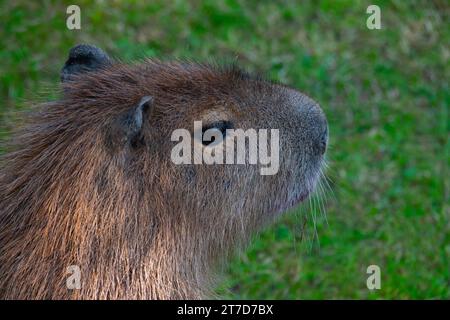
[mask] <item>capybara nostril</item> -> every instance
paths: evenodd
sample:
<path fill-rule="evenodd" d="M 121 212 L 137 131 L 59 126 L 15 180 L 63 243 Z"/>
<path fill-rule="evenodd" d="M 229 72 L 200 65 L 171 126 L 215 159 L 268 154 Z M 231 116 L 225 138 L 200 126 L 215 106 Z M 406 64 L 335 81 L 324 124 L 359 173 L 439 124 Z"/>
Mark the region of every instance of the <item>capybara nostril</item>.
<path fill-rule="evenodd" d="M 320 138 L 319 145 L 320 153 L 323 154 L 324 154 L 327 148 L 328 140 L 328 129 L 327 125 L 326 125 Z"/>
<path fill-rule="evenodd" d="M 308 119 L 310 136 L 312 147 L 315 151 L 315 155 L 322 156 L 326 152 L 328 141 L 328 125 L 326 117 L 319 105 L 315 105 L 311 110 L 310 108 Z"/>

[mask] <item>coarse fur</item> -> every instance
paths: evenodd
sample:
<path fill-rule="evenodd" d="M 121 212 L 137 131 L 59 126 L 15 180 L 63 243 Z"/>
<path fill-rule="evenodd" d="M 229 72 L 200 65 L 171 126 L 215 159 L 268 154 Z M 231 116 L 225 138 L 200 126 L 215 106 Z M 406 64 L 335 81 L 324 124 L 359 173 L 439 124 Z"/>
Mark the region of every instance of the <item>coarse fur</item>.
<path fill-rule="evenodd" d="M 131 65 L 112 61 L 98 70 L 73 75 L 70 81 L 63 82 L 60 100 L 38 105 L 1 160 L 0 177 L 0 299 L 185 299 L 209 297 L 217 269 L 235 249 L 246 245 L 250 236 L 268 224 L 282 212 L 300 202 L 312 191 L 318 178 L 323 156 L 323 137 L 327 125 L 322 111 L 314 101 L 293 89 L 252 76 L 235 67 L 220 67 L 190 62 L 165 62 L 150 60 Z M 170 161 L 171 150 L 176 143 L 170 140 L 173 129 L 184 128 L 192 131 L 194 120 L 203 120 L 206 124 L 223 118 L 232 122 L 235 128 L 275 128 L 280 130 L 280 169 L 276 175 L 260 176 L 259 165 L 176 165 Z M 143 97 L 152 97 L 152 106 L 142 111 L 142 127 L 130 137 L 124 119 L 135 111 Z M 76 265 L 81 269 L 81 289 L 67 289 L 67 266 Z"/>

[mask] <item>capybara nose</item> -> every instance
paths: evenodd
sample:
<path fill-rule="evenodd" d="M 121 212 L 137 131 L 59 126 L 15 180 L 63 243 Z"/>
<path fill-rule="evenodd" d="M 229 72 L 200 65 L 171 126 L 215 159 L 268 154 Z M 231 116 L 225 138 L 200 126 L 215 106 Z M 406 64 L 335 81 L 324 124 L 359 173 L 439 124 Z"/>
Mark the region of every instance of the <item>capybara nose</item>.
<path fill-rule="evenodd" d="M 303 148 L 307 146 L 309 151 L 309 156 L 321 156 L 326 152 L 328 141 L 328 126 L 327 119 L 319 104 L 300 92 L 293 90 L 292 89 L 290 97 L 292 99 L 295 112 L 295 116 L 289 119 L 297 129 L 298 137 L 300 140 L 299 147 Z"/>
<path fill-rule="evenodd" d="M 321 108 L 317 104 L 312 108 L 311 127 L 312 141 L 311 141 L 316 154 L 322 156 L 325 152 L 327 148 L 328 140 L 328 125 L 326 117 L 324 113 Z"/>
<path fill-rule="evenodd" d="M 318 146 L 320 154 L 323 155 L 325 152 L 327 147 L 328 141 L 328 127 L 325 120 L 325 127 L 319 140 L 319 146 Z"/>

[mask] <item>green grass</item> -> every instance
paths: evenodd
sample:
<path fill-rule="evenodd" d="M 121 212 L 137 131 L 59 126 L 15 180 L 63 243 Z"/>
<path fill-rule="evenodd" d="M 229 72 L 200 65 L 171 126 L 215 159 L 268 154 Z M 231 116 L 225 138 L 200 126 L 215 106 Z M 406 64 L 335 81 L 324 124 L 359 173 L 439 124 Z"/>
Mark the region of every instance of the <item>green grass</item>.
<path fill-rule="evenodd" d="M 123 1 L 76 1 L 82 9 L 82 30 L 72 31 L 65 29 L 65 8 L 74 2 L 39 1 L 2 1 L 0 13 L 0 91 L 1 135 L 5 136 L 14 124 L 14 111 L 28 107 L 28 100 L 45 99 L 59 80 L 59 71 L 71 46 L 83 42 L 92 43 L 125 60 L 131 60 L 145 56 L 193 58 L 198 60 L 237 61 L 248 69 L 265 73 L 271 78 L 294 86 L 320 102 L 329 120 L 331 144 L 328 154 L 332 193 L 324 199 L 328 224 L 322 214 L 305 206 L 293 214 L 286 215 L 275 225 L 258 236 L 248 250 L 231 262 L 218 292 L 227 298 L 280 298 L 291 299 L 328 298 L 410 299 L 421 298 L 450 298 L 450 288 L 449 131 L 449 86 L 450 30 L 448 26 L 450 8 L 446 1 L 375 1 L 381 8 L 382 30 L 366 29 L 366 7 L 374 1 L 298 1 L 248 1 L 224 0 L 220 1 L 132 1 L 127 4 Z M 382 290 L 369 291 L 366 287 L 366 267 L 372 264 L 380 265 L 382 275 Z"/>

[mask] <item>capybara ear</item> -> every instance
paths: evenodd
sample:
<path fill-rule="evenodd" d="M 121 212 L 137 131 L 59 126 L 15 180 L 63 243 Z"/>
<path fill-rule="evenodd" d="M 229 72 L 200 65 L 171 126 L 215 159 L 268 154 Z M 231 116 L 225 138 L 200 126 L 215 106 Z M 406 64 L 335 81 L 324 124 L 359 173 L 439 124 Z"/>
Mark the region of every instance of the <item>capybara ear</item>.
<path fill-rule="evenodd" d="M 70 80 L 73 75 L 97 70 L 102 68 L 112 63 L 112 62 L 108 55 L 101 49 L 91 45 L 81 44 L 74 47 L 70 50 L 68 59 L 63 67 L 61 71 L 61 81 L 64 82 Z"/>
<path fill-rule="evenodd" d="M 130 147 L 134 148 L 144 143 L 143 139 L 142 130 L 144 119 L 144 115 L 153 104 L 153 97 L 149 96 L 144 96 L 140 101 L 138 105 L 132 108 L 127 112 L 116 119 L 110 128 L 108 143 L 109 147 L 113 150 L 124 147 L 125 145 L 129 145 Z"/>

